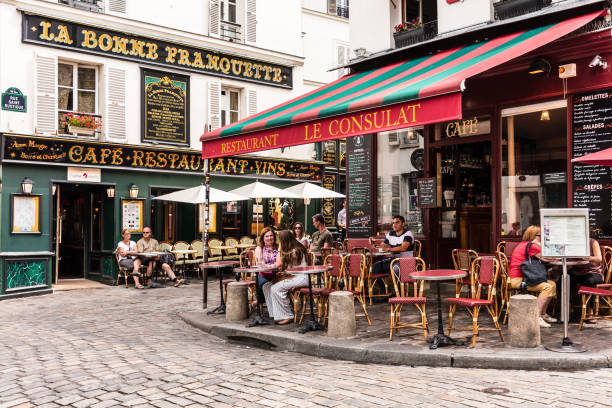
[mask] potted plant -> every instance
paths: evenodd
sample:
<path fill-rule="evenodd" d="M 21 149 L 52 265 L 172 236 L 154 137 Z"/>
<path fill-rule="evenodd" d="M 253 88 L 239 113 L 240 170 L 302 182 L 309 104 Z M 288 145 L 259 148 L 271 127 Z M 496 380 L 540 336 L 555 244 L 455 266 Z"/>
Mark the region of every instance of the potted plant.
<path fill-rule="evenodd" d="M 95 117 L 91 115 L 75 113 L 66 113 L 64 119 L 62 122 L 63 125 L 67 125 L 69 133 L 75 133 L 89 135 L 93 135 L 96 130 L 102 126 L 101 121 Z"/>
<path fill-rule="evenodd" d="M 419 42 L 424 40 L 424 32 L 423 23 L 416 18 L 406 22 L 399 24 L 394 27 L 394 38 L 396 43 L 396 47 L 400 47 L 408 45 Z"/>

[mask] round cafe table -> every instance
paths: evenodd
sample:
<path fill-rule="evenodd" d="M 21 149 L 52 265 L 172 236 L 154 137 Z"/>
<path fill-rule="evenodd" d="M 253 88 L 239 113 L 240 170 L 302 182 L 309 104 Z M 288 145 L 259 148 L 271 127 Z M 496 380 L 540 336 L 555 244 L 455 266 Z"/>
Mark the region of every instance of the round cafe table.
<path fill-rule="evenodd" d="M 268 265 L 258 265 L 247 267 L 242 267 L 234 268 L 236 275 L 237 281 L 239 278 L 239 273 L 254 273 L 255 277 L 256 297 L 259 298 L 260 291 L 258 283 L 258 279 L 259 273 L 269 271 L 273 271 L 279 268 L 274 264 Z M 246 327 L 253 327 L 259 325 L 264 325 L 269 324 L 267 320 L 263 315 L 263 305 L 257 302 L 257 309 L 256 314 L 251 322 L 248 323 Z"/>
<path fill-rule="evenodd" d="M 145 257 L 155 257 L 160 256 L 165 254 L 165 252 L 157 251 L 151 251 L 147 252 L 139 252 L 135 253 L 136 256 Z"/>
<path fill-rule="evenodd" d="M 453 280 L 462 278 L 467 276 L 467 272 L 459 270 L 449 269 L 442 269 L 438 270 L 427 270 L 409 273 L 409 277 L 416 280 L 428 280 L 435 281 L 436 285 L 437 295 L 438 330 L 437 334 L 431 339 L 427 339 L 428 343 L 431 343 L 430 349 L 437 349 L 438 347 L 450 345 L 463 345 L 463 342 L 455 340 L 444 334 L 442 319 L 442 310 L 440 290 L 440 281 L 447 280 Z"/>
<path fill-rule="evenodd" d="M 182 258 L 181 258 L 183 262 L 181 270 L 181 274 L 184 281 L 184 284 L 189 284 L 189 283 L 186 276 L 186 262 L 187 255 L 197 253 L 197 250 L 187 249 L 185 250 L 171 250 L 171 252 L 177 256 L 182 255 Z"/>
<path fill-rule="evenodd" d="M 312 284 L 309 276 L 308 282 L 310 302 L 310 320 L 298 331 L 303 334 L 309 331 L 318 330 L 324 330 L 324 326 L 317 321 L 314 316 L 314 310 L 312 292 Z M 328 265 L 316 265 L 314 266 L 301 266 L 297 267 L 289 268 L 285 270 L 286 273 L 295 275 L 304 274 L 310 275 L 321 274 L 333 268 L 332 266 Z"/>
<path fill-rule="evenodd" d="M 203 289 L 203 307 L 206 308 L 207 306 L 207 282 L 208 278 L 207 271 L 208 269 L 212 269 L 219 270 L 224 268 L 228 268 L 236 266 L 240 262 L 236 261 L 215 261 L 213 262 L 207 262 L 200 264 L 200 268 L 204 270 L 203 273 L 203 278 L 204 282 Z M 221 304 L 216 308 L 212 310 L 207 312 L 207 314 L 224 314 L 226 309 L 223 293 L 222 272 L 219 275 L 219 285 Z"/>
<path fill-rule="evenodd" d="M 253 248 L 256 247 L 256 244 L 239 244 L 241 243 L 234 245 L 234 247 L 242 249 L 242 250 L 247 249 Z"/>

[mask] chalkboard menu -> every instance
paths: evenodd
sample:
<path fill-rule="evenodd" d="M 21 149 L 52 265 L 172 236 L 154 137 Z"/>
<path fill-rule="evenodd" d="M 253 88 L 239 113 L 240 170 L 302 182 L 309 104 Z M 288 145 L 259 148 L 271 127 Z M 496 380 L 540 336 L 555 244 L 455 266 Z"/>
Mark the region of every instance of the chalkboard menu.
<path fill-rule="evenodd" d="M 366 238 L 373 235 L 373 217 L 372 186 L 373 175 L 372 150 L 372 135 L 359 135 L 347 139 L 347 178 L 348 200 L 347 226 L 349 238 Z"/>
<path fill-rule="evenodd" d="M 165 142 L 189 145 L 189 77 L 172 73 L 147 70 L 142 70 L 142 79 L 143 98 L 142 107 L 142 127 L 143 131 L 142 142 Z"/>
<path fill-rule="evenodd" d="M 612 88 L 573 96 L 573 116 L 572 127 L 573 139 L 572 154 L 574 158 L 612 147 Z M 573 207 L 589 207 L 590 221 L 593 237 L 604 238 L 612 238 L 611 208 L 612 204 L 611 196 L 612 188 L 612 171 L 610 167 L 594 165 L 574 164 L 573 169 Z"/>
<path fill-rule="evenodd" d="M 430 178 L 423 178 L 417 179 L 418 208 L 436 208 L 436 180 L 435 176 Z"/>

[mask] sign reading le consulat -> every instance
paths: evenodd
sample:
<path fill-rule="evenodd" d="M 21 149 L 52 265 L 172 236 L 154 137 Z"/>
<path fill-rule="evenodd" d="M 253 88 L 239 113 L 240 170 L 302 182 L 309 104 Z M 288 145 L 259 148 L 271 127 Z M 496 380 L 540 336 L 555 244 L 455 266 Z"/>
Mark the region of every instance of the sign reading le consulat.
<path fill-rule="evenodd" d="M 133 169 L 198 173 L 202 174 L 204 163 L 201 152 L 193 151 L 152 148 L 143 148 L 136 146 L 101 143 L 16 135 L 2 135 L 2 162 L 24 162 L 42 164 L 53 164 L 69 166 L 89 166 L 120 169 Z M 309 181 L 322 181 L 324 166 L 318 163 L 280 160 L 247 156 L 231 156 L 212 159 L 208 162 L 212 175 L 275 177 L 286 179 L 303 179 Z"/>
<path fill-rule="evenodd" d="M 125 33 L 66 21 L 48 17 L 23 13 L 22 42 L 33 43 L 130 60 L 166 66 L 179 69 L 287 88 L 292 88 L 292 67 L 285 66 L 218 52 Z"/>

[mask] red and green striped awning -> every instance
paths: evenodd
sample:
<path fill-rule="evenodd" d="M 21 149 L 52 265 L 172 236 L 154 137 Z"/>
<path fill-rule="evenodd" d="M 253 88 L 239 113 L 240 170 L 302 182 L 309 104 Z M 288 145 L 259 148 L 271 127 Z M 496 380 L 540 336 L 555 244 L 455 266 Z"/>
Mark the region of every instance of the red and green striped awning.
<path fill-rule="evenodd" d="M 201 136 L 204 158 L 212 158 L 290 146 L 447 121 L 461 118 L 461 95 L 464 80 L 532 51 L 578 29 L 604 13 L 599 11 L 566 20 L 562 22 L 502 36 L 497 38 L 444 51 L 431 55 L 349 75 L 297 98 Z"/>

